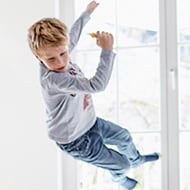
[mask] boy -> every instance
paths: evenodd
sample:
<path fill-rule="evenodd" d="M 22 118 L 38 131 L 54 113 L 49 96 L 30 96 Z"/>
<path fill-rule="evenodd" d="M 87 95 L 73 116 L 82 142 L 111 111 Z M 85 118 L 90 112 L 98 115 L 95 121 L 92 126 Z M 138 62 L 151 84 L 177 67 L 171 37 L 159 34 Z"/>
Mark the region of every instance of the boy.
<path fill-rule="evenodd" d="M 79 159 L 105 169 L 109 170 L 114 180 L 124 187 L 127 190 L 133 190 L 139 182 L 126 176 L 126 171 L 131 167 L 135 167 L 146 162 L 158 160 L 160 156 L 156 153 L 141 156 L 133 143 L 132 138 L 128 130 L 108 121 L 102 119 L 96 116 L 93 105 L 92 98 L 90 94 L 102 91 L 106 88 L 110 78 L 115 57 L 113 50 L 113 35 L 106 32 L 96 32 L 96 43 L 101 49 L 99 64 L 95 74 L 92 78 L 88 79 L 83 74 L 78 66 L 70 61 L 69 55 L 78 42 L 82 29 L 90 18 L 90 14 L 95 10 L 98 5 L 94 0 L 87 5 L 86 9 L 76 21 L 72 27 L 68 36 L 67 26 L 55 18 L 44 18 L 33 24 L 28 31 L 28 43 L 33 53 L 40 62 L 40 79 L 42 91 L 46 106 L 48 133 L 50 139 L 54 140 L 61 149 L 77 159 Z M 116 151 L 106 147 L 106 144 L 116 145 L 119 151 Z"/>

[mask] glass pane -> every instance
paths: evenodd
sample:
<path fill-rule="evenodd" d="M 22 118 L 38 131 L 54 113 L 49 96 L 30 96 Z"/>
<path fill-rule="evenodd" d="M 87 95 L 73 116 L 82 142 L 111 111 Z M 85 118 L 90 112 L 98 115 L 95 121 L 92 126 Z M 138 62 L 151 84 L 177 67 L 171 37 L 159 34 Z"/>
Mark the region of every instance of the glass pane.
<path fill-rule="evenodd" d="M 78 177 L 79 175 L 78 182 L 79 190 L 99 190 L 97 189 L 106 190 L 118 190 L 118 185 L 111 180 L 111 177 L 108 171 L 104 170 L 100 168 L 95 167 L 84 162 L 79 161 L 78 168 Z"/>
<path fill-rule="evenodd" d="M 188 190 L 190 189 L 190 185 L 189 181 L 190 177 L 190 166 L 189 162 L 190 158 L 190 154 L 188 150 L 188 149 L 190 142 L 190 132 L 184 132 L 180 133 L 180 176 L 181 190 Z"/>
<path fill-rule="evenodd" d="M 189 19 L 190 15 L 189 8 L 189 0 L 178 0 L 177 3 L 177 9 L 178 29 L 177 27 L 178 33 L 178 40 L 179 44 L 178 51 L 178 57 L 179 79 L 179 113 L 180 123 L 179 127 L 182 132 L 180 134 L 180 189 L 183 190 L 189 190 L 190 188 L 189 177 L 190 179 L 190 169 L 189 165 L 190 155 L 187 150 L 190 143 L 190 132 L 188 132 L 190 129 L 190 86 L 189 88 L 190 80 L 190 26 Z"/>
<path fill-rule="evenodd" d="M 190 84 L 190 45 L 179 46 L 179 83 L 180 101 L 180 129 L 181 129 L 185 130 L 190 129 Z"/>
<path fill-rule="evenodd" d="M 150 44 L 154 44 L 158 43 L 159 20 L 159 9 L 158 5 L 159 1 L 151 0 L 145 0 L 141 1 L 137 0 L 130 1 L 132 0 L 126 0 L 124 1 L 117 1 L 117 8 L 118 6 L 117 12 L 118 16 L 117 18 L 118 24 L 117 28 L 118 32 L 118 45 L 121 46 L 130 46 L 137 45 Z"/>
<path fill-rule="evenodd" d="M 119 86 L 119 94 L 120 106 L 119 119 L 120 123 L 128 128 L 132 131 L 145 131 L 160 130 L 160 77 L 159 54 L 159 48 L 135 48 L 133 49 L 119 50 L 118 54 Z"/>
<path fill-rule="evenodd" d="M 190 24 L 189 20 L 190 16 L 189 5 L 189 0 L 179 0 L 177 1 L 178 15 L 178 38 L 180 42 L 190 42 Z"/>
<path fill-rule="evenodd" d="M 141 186 L 140 190 L 161 190 L 161 161 L 157 161 L 159 162 L 154 162 L 145 164 L 137 168 L 130 170 L 129 175 L 129 176 L 138 180 Z M 147 154 L 153 152 L 161 152 L 161 141 L 160 134 L 158 133 L 152 133 L 150 134 L 132 134 L 134 142 L 139 151 L 143 154 Z"/>
<path fill-rule="evenodd" d="M 115 20 L 116 15 L 115 6 L 115 0 L 102 0 L 104 1 L 99 1 L 100 3 L 100 5 L 99 5 L 91 16 L 91 19 L 87 24 L 84 29 L 79 43 L 77 47 L 79 49 L 93 49 L 100 48 L 96 46 L 95 39 L 94 39 L 88 35 L 89 33 L 99 31 L 105 31 L 111 33 L 115 36 Z M 76 16 L 78 16 L 81 12 L 81 10 L 84 10 L 85 6 L 83 5 L 87 5 L 90 1 L 88 0 L 82 0 L 78 1 L 75 1 Z M 106 9 L 106 14 L 105 12 Z"/>

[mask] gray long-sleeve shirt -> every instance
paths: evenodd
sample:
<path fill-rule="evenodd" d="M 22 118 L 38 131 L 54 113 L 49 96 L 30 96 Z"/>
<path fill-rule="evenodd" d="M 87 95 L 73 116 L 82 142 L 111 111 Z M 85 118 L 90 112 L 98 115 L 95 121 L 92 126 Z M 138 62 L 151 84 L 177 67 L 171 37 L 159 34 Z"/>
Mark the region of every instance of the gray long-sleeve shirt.
<path fill-rule="evenodd" d="M 77 65 L 70 62 L 69 63 L 66 71 L 62 73 L 59 73 L 48 70 L 41 62 L 40 67 L 40 77 L 42 92 L 46 107 L 47 117 L 48 134 L 51 139 L 57 142 L 64 144 L 69 143 L 73 141 L 82 135 L 90 129 L 94 124 L 96 120 L 96 116 L 92 100 L 91 93 L 95 93 L 104 90 L 108 83 L 111 75 L 113 64 L 115 58 L 115 54 L 111 51 L 102 49 L 98 66 L 95 74 L 91 79 L 86 78 Z M 78 41 L 83 27 L 87 22 L 90 18 L 89 14 L 85 11 L 75 22 L 72 27 L 69 34 L 70 38 L 69 49 L 70 53 L 76 45 Z"/>

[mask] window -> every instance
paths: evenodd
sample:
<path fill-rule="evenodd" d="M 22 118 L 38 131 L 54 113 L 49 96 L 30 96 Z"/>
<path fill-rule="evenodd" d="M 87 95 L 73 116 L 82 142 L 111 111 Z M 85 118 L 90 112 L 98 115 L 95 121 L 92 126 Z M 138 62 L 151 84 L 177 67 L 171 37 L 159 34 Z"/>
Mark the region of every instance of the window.
<path fill-rule="evenodd" d="M 188 8 L 188 0 L 145 0 L 141 1 L 135 0 L 131 1 L 127 0 L 123 1 L 119 0 L 101 0 L 101 4 L 93 14 L 91 19 L 84 29 L 73 58 L 82 68 L 87 77 L 93 75 L 97 66 L 99 58 L 100 50 L 96 45 L 94 40 L 87 33 L 104 30 L 111 32 L 114 36 L 115 41 L 114 46 L 114 50 L 117 54 L 112 76 L 107 89 L 102 93 L 93 95 L 97 114 L 102 117 L 113 121 L 127 128 L 131 131 L 136 145 L 139 150 L 144 153 L 148 153 L 154 151 L 158 151 L 162 153 L 163 157 L 160 162 L 146 164 L 136 169 L 130 171 L 129 176 L 136 178 L 141 184 L 142 189 L 161 190 L 189 190 L 190 184 L 188 180 L 190 176 L 190 169 L 188 163 L 190 156 L 187 152 L 190 136 L 190 118 L 189 114 L 190 108 L 190 87 L 189 89 L 190 75 L 189 67 L 190 59 L 190 25 L 187 19 L 190 15 Z M 105 190 L 122 190 L 117 184 L 112 183 L 108 172 L 85 163 L 81 162 L 77 162 L 77 187 L 81 190 L 93 190 L 103 188 Z M 73 0 L 69 2 L 76 7 L 69 6 L 71 11 L 76 19 L 90 0 L 83 0 L 77 1 Z"/>
<path fill-rule="evenodd" d="M 102 117 L 118 123 L 122 126 L 130 130 L 138 149 L 143 153 L 149 153 L 155 151 L 161 152 L 160 98 L 160 65 L 159 26 L 159 8 L 158 1 L 148 0 L 141 2 L 134 0 L 135 1 L 104 0 L 93 14 L 91 20 L 84 29 L 82 36 L 76 51 L 75 57 L 76 61 L 83 69 L 85 74 L 90 77 L 95 72 L 99 59 L 100 49 L 96 46 L 95 39 L 90 38 L 87 34 L 91 32 L 102 31 L 106 31 L 110 32 L 114 35 L 115 43 L 114 50 L 117 54 L 112 77 L 106 90 L 102 93 L 93 95 L 97 114 Z M 110 182 L 110 177 L 108 172 L 94 167 L 80 161 L 78 172 L 80 190 L 93 190 L 103 186 L 105 190 L 117 190 L 119 186 Z M 129 176 L 134 177 L 140 181 L 141 185 L 144 189 L 153 189 L 157 190 L 161 189 L 161 165 L 158 163 L 151 163 L 130 171 Z M 76 1 L 76 15 L 80 14 L 81 8 L 87 1 Z M 107 10 L 105 15 L 105 9 Z"/>

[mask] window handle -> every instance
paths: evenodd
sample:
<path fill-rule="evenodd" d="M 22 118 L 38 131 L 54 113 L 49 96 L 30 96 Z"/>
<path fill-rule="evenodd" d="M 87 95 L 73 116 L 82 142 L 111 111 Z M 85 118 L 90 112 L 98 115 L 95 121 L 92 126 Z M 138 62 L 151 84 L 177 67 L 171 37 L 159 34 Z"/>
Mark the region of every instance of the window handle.
<path fill-rule="evenodd" d="M 170 74 L 171 84 L 172 90 L 176 90 L 176 71 L 173 67 L 171 70 L 170 68 Z"/>

